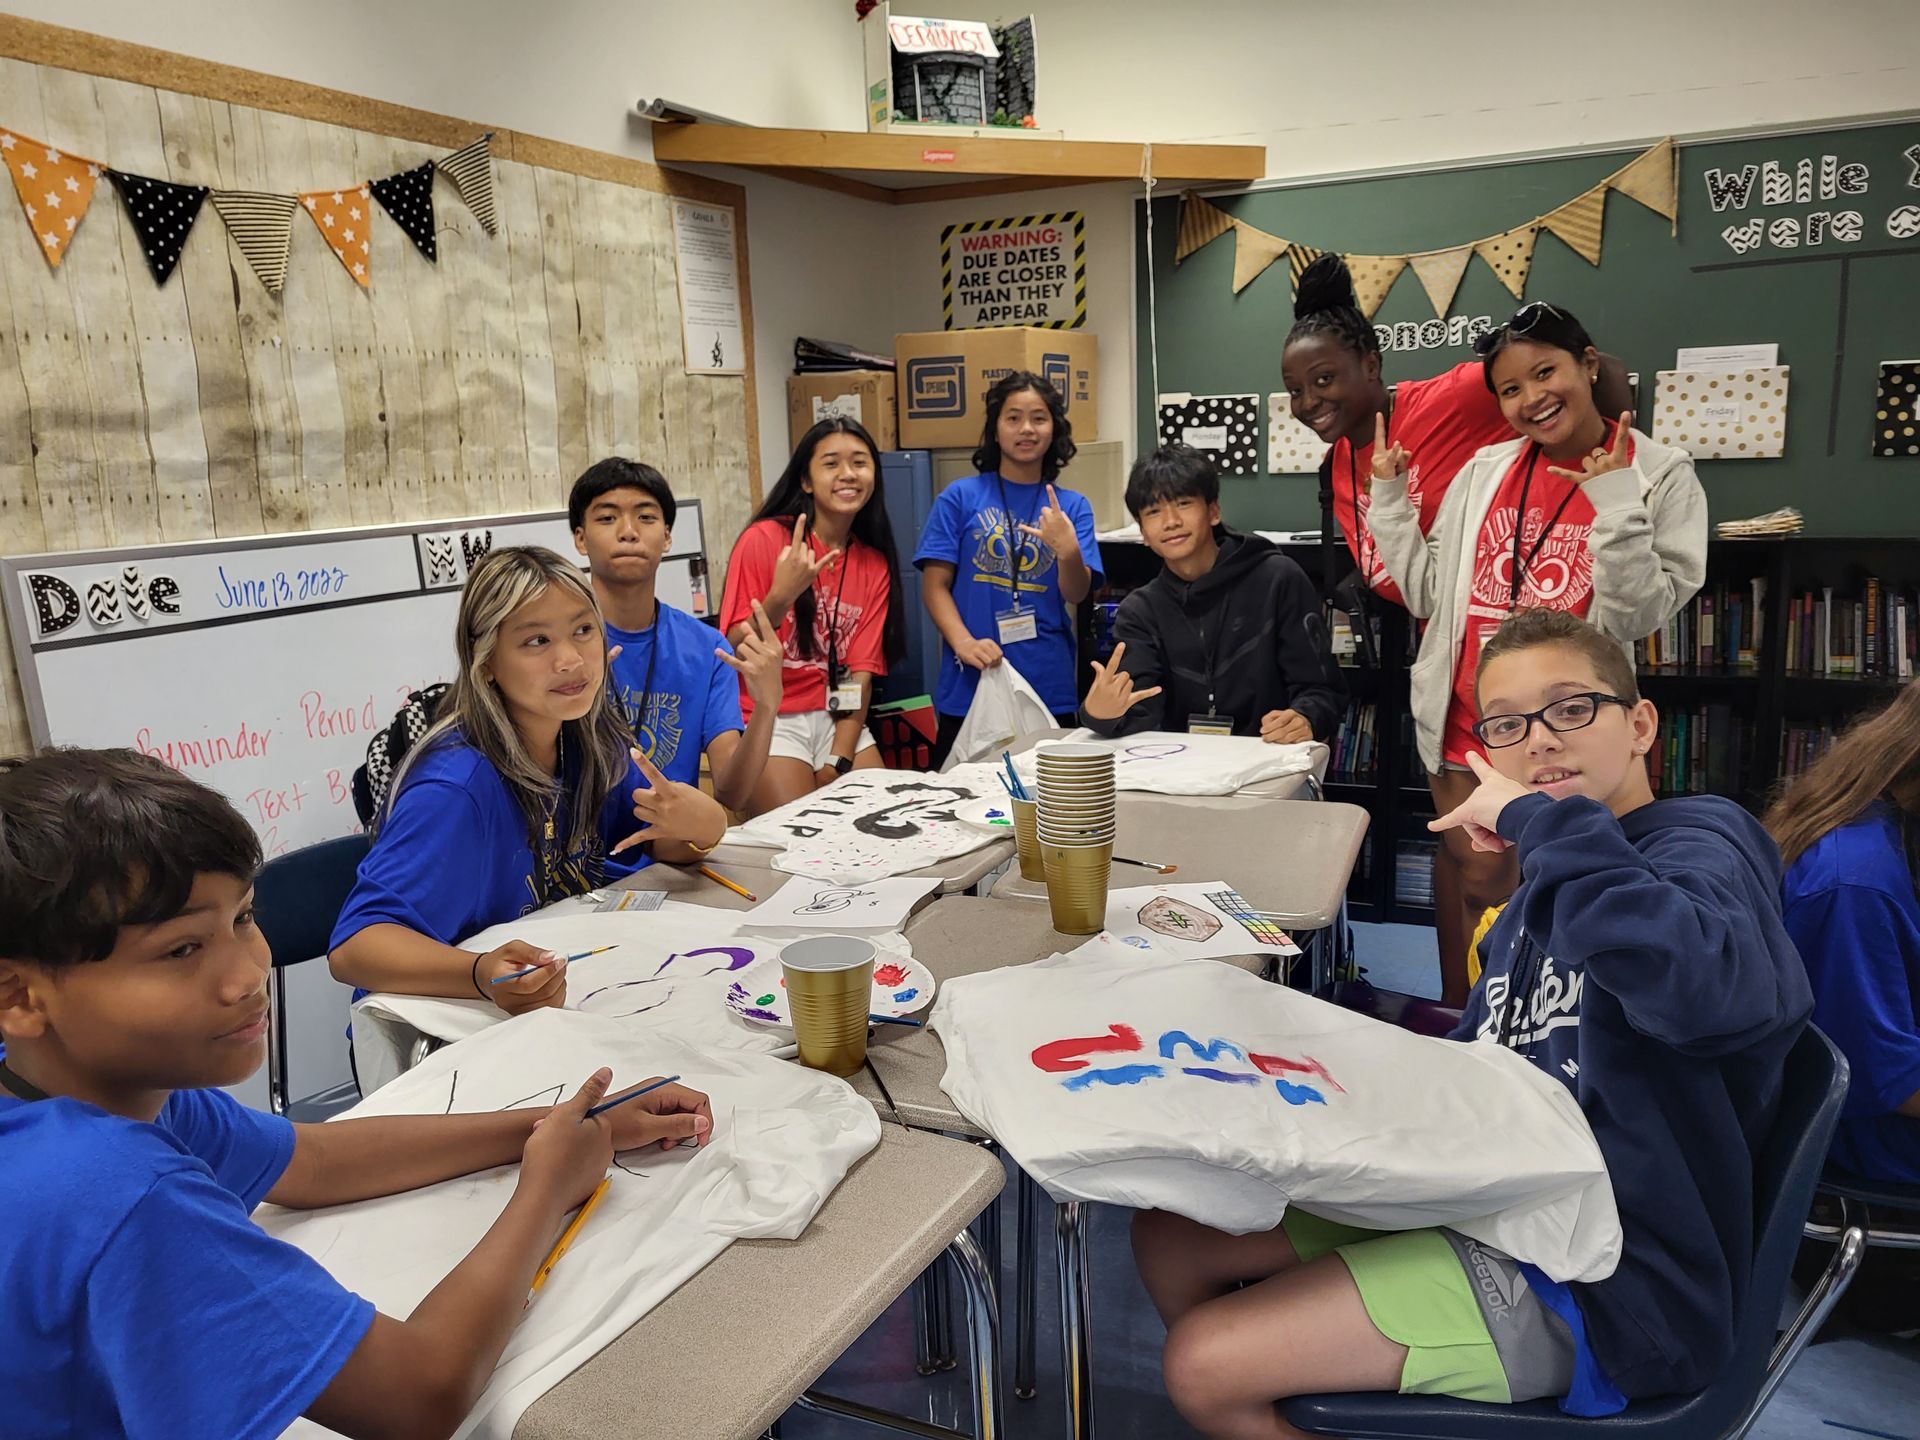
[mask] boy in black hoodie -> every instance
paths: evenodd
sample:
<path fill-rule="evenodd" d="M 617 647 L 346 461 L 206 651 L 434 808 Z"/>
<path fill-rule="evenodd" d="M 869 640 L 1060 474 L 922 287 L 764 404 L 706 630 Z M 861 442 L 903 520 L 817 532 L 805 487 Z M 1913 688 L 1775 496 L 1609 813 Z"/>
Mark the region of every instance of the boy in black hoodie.
<path fill-rule="evenodd" d="M 1290 1211 L 1278 1229 L 1234 1238 L 1156 1211 L 1135 1219 L 1135 1248 L 1145 1282 L 1170 1329 L 1164 1363 L 1169 1392 L 1194 1427 L 1214 1436 L 1294 1436 L 1272 1401 L 1301 1393 L 1384 1388 L 1502 1402 L 1553 1396 L 1569 1414 L 1611 1414 L 1632 1398 L 1700 1390 L 1720 1375 L 1748 1295 L 1754 1240 L 1754 1158 L 1775 1123 L 1782 1063 L 1811 1013 L 1810 985 L 1779 917 L 1779 854 L 1753 816 L 1723 797 L 1653 798 L 1644 757 L 1656 741 L 1657 719 L 1621 649 L 1581 619 L 1561 612 L 1527 611 L 1507 619 L 1480 653 L 1477 790 L 1431 828 L 1465 828 L 1478 847 L 1518 849 L 1523 881 L 1482 948 L 1488 963 L 1453 1038 L 1515 1048 L 1577 1095 L 1609 1168 L 1624 1236 L 1615 1273 L 1595 1283 L 1557 1284 L 1532 1267 L 1447 1230 L 1369 1233 Z"/>
<path fill-rule="evenodd" d="M 1115 649 L 1107 665 L 1094 664 L 1095 680 L 1080 710 L 1083 724 L 1106 736 L 1165 730 L 1257 736 L 1274 744 L 1325 738 L 1335 729 L 1344 705 L 1346 689 L 1331 655 L 1318 597 L 1305 572 L 1263 538 L 1237 534 L 1220 524 L 1218 472 L 1205 456 L 1184 446 L 1165 446 L 1134 464 L 1125 499 L 1149 548 L 1164 561 L 1162 573 L 1123 600 L 1114 624 Z"/>

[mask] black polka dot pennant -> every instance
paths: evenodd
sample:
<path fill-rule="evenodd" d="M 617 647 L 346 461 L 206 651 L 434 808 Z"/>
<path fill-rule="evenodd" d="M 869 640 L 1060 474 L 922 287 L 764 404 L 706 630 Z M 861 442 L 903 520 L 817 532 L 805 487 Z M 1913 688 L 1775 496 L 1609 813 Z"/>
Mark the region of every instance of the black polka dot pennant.
<path fill-rule="evenodd" d="M 207 187 L 182 184 L 110 169 L 106 172 L 117 191 L 157 284 L 164 284 L 177 265 L 188 236 L 209 193 Z"/>
<path fill-rule="evenodd" d="M 428 259 L 437 263 L 433 195 L 434 162 L 429 161 L 413 169 L 368 182 L 374 197 Z"/>

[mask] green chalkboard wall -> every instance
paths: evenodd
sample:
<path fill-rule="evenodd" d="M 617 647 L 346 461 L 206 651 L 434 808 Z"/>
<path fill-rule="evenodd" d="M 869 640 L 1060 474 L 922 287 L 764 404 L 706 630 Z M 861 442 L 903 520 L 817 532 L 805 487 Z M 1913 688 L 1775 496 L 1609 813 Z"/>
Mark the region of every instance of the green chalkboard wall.
<path fill-rule="evenodd" d="M 1608 195 L 1602 262 L 1594 268 L 1549 232 L 1539 236 L 1525 298 L 1551 300 L 1576 312 L 1600 344 L 1639 373 L 1642 429 L 1658 370 L 1672 369 L 1679 346 L 1778 342 L 1780 362 L 1791 367 L 1786 452 L 1781 460 L 1705 460 L 1698 466 L 1715 518 L 1747 516 L 1789 504 L 1802 509 L 1810 535 L 1920 535 L 1920 458 L 1872 458 L 1869 443 L 1879 362 L 1920 358 L 1920 147 L 1920 116 L 1893 123 L 1681 146 L 1679 164 L 1680 206 L 1677 238 L 1666 219 L 1619 193 Z M 1623 151 L 1260 191 L 1214 199 L 1228 213 L 1293 242 L 1351 253 L 1392 254 L 1450 246 L 1520 225 L 1591 187 L 1632 157 Z M 1276 263 L 1237 297 L 1232 292 L 1234 236 L 1224 235 L 1174 267 L 1178 196 L 1154 201 L 1153 267 L 1158 286 L 1159 377 L 1162 392 L 1261 394 L 1262 468 L 1267 394 L 1281 389 L 1279 354 L 1292 317 L 1286 260 Z M 1313 477 L 1260 475 L 1225 479 L 1223 507 L 1229 522 L 1245 527 L 1316 528 L 1320 520 Z M 1451 314 L 1506 319 L 1517 303 L 1477 257 L 1468 267 Z M 1155 444 L 1146 267 L 1142 262 L 1137 310 L 1139 355 L 1138 439 L 1143 451 Z M 1384 367 L 1389 382 L 1429 376 L 1472 356 L 1463 344 L 1387 352 Z M 1432 306 L 1411 269 L 1402 273 L 1374 318 L 1378 325 L 1433 320 Z M 1771 160 L 1791 179 L 1802 159 L 1812 159 L 1813 198 L 1765 205 L 1764 168 Z M 1866 167 L 1865 192 L 1820 198 L 1821 157 Z M 1713 207 L 1707 172 L 1736 176 L 1757 167 L 1747 202 Z M 1757 243 L 1740 252 L 1724 232 L 1763 220 Z M 1850 210 L 1858 216 L 1855 240 L 1835 239 L 1833 217 Z M 1824 212 L 1829 234 L 1809 246 L 1809 217 Z M 1145 206 L 1136 206 L 1137 254 L 1146 255 Z"/>

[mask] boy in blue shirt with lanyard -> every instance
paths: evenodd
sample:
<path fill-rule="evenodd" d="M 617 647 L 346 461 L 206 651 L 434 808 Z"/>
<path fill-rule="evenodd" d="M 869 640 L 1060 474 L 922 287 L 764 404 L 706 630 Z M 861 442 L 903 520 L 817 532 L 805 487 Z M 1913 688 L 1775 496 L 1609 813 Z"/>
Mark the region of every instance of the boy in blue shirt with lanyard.
<path fill-rule="evenodd" d="M 0 1173 L 0 1397 L 0 1427 L 11 1440 L 136 1437 L 276 1437 L 301 1416 L 352 1438 L 452 1435 L 484 1388 L 524 1307 L 534 1275 L 568 1217 L 600 1183 L 617 1150 L 712 1135 L 707 1097 L 673 1085 L 590 1119 L 612 1076 L 601 1069 L 571 1099 L 551 1108 L 456 1116 L 363 1118 L 309 1126 L 247 1109 L 217 1088 L 242 1082 L 265 1059 L 270 955 L 251 908 L 260 843 L 229 801 L 151 758 L 126 750 L 60 750 L 0 764 Z M 519 1160 L 513 1197 L 479 1244 L 403 1320 L 379 1314 L 297 1248 L 264 1234 L 248 1216 L 260 1202 L 316 1209 L 395 1193 Z"/>
<path fill-rule="evenodd" d="M 736 650 L 718 630 L 657 599 L 656 580 L 661 561 L 670 549 L 677 504 L 664 477 L 650 465 L 614 456 L 596 463 L 577 479 L 569 496 L 569 517 L 577 550 L 589 560 L 593 590 L 605 620 L 613 687 L 642 751 L 669 779 L 697 786 L 702 751 L 708 756 L 715 798 L 731 809 L 744 810 L 765 764 L 782 691 L 782 652 L 772 624 L 756 605 L 751 627 Z M 751 723 L 743 720 L 740 691 L 743 682 L 755 705 Z"/>
<path fill-rule="evenodd" d="M 1048 380 L 1029 372 L 1013 372 L 988 390 L 982 442 L 972 459 L 982 473 L 956 481 L 936 497 L 915 560 L 922 572 L 922 599 L 955 663 L 942 666 L 935 697 L 938 727 L 934 764 L 942 763 L 972 702 L 980 672 L 1009 660 L 1064 727 L 1078 723 L 1074 636 L 1065 606 L 1082 603 L 1103 578 L 1091 506 L 1084 496 L 1057 486 L 1058 476 L 1076 452 L 1063 398 Z"/>

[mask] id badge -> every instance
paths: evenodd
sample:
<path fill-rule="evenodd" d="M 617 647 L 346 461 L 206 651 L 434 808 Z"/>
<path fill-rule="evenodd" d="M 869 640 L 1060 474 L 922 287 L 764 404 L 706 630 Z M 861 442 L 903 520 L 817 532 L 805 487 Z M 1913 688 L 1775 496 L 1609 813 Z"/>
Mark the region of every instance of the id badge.
<path fill-rule="evenodd" d="M 1189 733 L 1196 735 L 1208 735 L 1231 736 L 1233 732 L 1233 717 L 1207 713 L 1190 715 L 1189 724 Z"/>
<path fill-rule="evenodd" d="M 997 620 L 998 642 L 1003 646 L 1037 639 L 1037 611 L 1017 604 L 1010 609 L 999 613 Z"/>
<path fill-rule="evenodd" d="M 828 711 L 836 715 L 852 714 L 860 709 L 862 701 L 862 688 L 858 679 L 849 679 L 831 687 L 828 698 Z"/>

